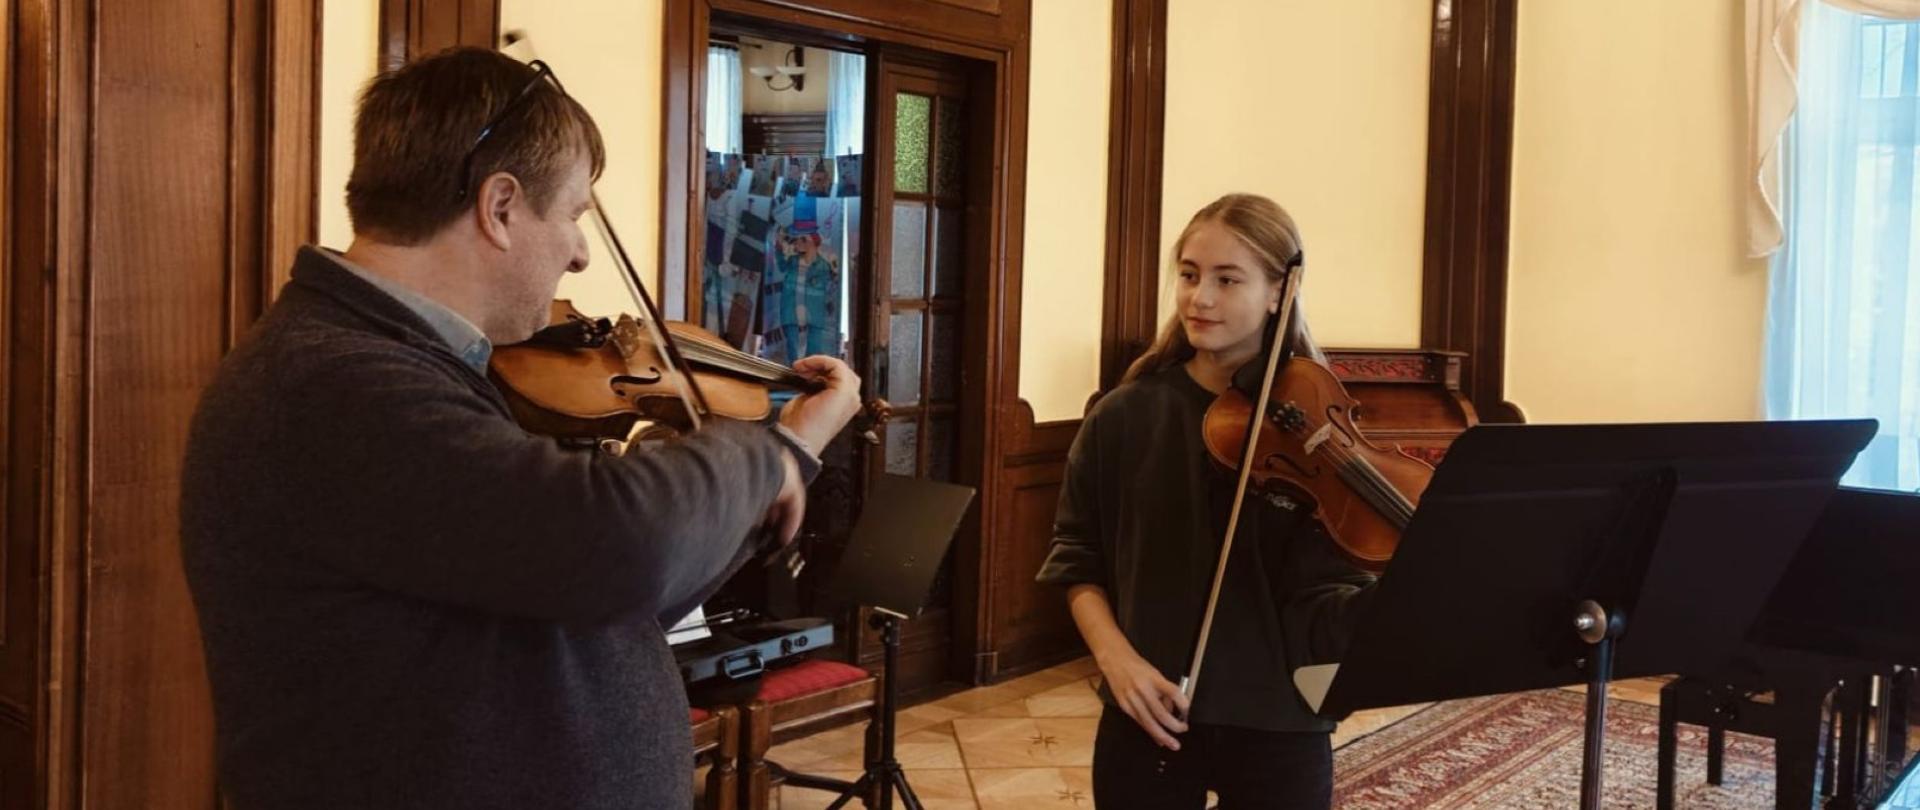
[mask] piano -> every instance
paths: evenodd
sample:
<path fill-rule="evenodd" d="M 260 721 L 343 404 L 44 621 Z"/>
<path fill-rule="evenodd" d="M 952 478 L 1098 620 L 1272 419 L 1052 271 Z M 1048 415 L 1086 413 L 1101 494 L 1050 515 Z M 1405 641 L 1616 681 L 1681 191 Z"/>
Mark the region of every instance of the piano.
<path fill-rule="evenodd" d="M 1328 366 L 1361 406 L 1357 424 L 1370 440 L 1383 446 L 1399 445 L 1407 453 L 1437 466 L 1449 446 L 1462 432 L 1480 422 L 1476 410 L 1460 388 L 1463 352 L 1428 349 L 1326 349 Z"/>
<path fill-rule="evenodd" d="M 1740 650 L 1713 673 L 1686 673 L 1663 691 L 1663 726 L 1670 711 L 1684 723 L 1708 713 L 1724 717 L 1779 715 L 1766 731 L 1776 740 L 1778 806 L 1800 808 L 1816 797 L 1816 776 L 1828 762 L 1834 767 L 1820 781 L 1833 790 L 1828 807 L 1875 807 L 1904 778 L 1917 779 L 1907 742 L 1916 666 L 1920 666 L 1920 495 L 1844 487 L 1838 490 L 1775 588 Z M 1829 691 L 1838 727 L 1838 756 L 1828 757 L 1835 731 L 1817 719 Z M 1659 807 L 1672 806 L 1671 762 L 1663 750 Z M 1755 696 L 1771 692 L 1771 700 L 1756 705 Z"/>

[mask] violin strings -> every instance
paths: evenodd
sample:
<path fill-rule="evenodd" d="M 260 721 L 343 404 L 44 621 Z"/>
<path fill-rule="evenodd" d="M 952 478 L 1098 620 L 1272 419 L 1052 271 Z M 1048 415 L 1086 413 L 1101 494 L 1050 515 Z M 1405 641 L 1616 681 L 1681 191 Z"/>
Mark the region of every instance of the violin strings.
<path fill-rule="evenodd" d="M 800 379 L 799 375 L 790 369 L 754 356 L 690 342 L 682 345 L 682 353 L 690 360 L 723 370 L 758 379 L 781 382 L 793 382 Z"/>
<path fill-rule="evenodd" d="M 1387 503 L 1377 505 L 1404 528 L 1404 523 L 1410 520 L 1412 508 L 1410 503 L 1366 458 L 1353 454 L 1343 446 L 1338 446 L 1339 453 L 1351 459 L 1345 463 L 1355 466 L 1359 472 L 1376 490 Z"/>
<path fill-rule="evenodd" d="M 1403 529 L 1410 520 L 1414 508 L 1411 502 L 1385 479 L 1371 463 L 1353 454 L 1337 442 L 1329 440 L 1314 452 L 1324 451 L 1335 463 L 1337 473 L 1377 510 L 1399 527 Z M 1303 427 L 1293 432 L 1299 436 L 1305 432 Z"/>

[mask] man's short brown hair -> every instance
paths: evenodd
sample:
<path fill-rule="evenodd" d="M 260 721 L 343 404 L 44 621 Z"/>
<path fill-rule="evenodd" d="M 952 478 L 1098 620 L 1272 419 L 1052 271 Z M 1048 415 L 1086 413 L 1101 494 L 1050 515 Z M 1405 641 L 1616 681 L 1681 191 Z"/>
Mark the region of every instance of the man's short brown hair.
<path fill-rule="evenodd" d="M 502 171 L 519 179 L 535 209 L 545 215 L 571 162 L 584 153 L 596 178 L 604 167 L 604 146 L 598 128 L 582 106 L 526 64 L 494 51 L 471 47 L 448 49 L 379 76 L 362 93 L 356 118 L 354 166 L 347 187 L 347 205 L 354 231 L 396 244 L 411 245 L 424 242 L 470 209 L 485 178 Z M 487 124 L 505 112 L 475 151 L 475 141 Z M 469 150 L 474 151 L 470 176 L 461 177 Z"/>

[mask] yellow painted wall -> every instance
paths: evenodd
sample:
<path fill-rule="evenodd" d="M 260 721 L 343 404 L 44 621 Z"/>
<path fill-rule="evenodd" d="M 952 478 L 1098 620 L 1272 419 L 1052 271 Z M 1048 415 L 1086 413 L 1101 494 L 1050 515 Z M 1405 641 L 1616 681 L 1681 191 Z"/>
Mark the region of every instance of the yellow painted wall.
<path fill-rule="evenodd" d="M 1037 421 L 1080 418 L 1088 397 L 1097 389 L 1104 278 L 1112 8 L 1111 0 L 1042 0 L 1033 4 L 1021 329 L 1020 394 L 1033 407 Z"/>
<path fill-rule="evenodd" d="M 1193 213 L 1222 194 L 1239 191 L 1265 194 L 1285 206 L 1301 226 L 1308 257 L 1303 293 L 1316 337 L 1327 345 L 1404 347 L 1418 344 L 1424 220 L 1428 75 L 1432 3 L 1407 0 L 1209 0 L 1169 3 L 1162 251 L 1167 253 Z M 1162 298 L 1162 318 L 1170 314 L 1170 300 Z"/>
<path fill-rule="evenodd" d="M 594 118 L 606 142 L 607 165 L 595 188 L 603 207 L 635 265 L 649 285 L 656 282 L 660 200 L 663 15 L 662 0 L 500 0 L 501 31 L 525 31 L 534 55 L 550 64 L 570 94 L 579 100 Z M 596 234 L 590 228 L 591 263 L 586 272 L 565 278 L 558 294 L 590 314 L 608 315 L 636 309 Z M 527 59 L 525 50 L 509 51 Z"/>
<path fill-rule="evenodd" d="M 1507 394 L 1535 422 L 1578 422 L 1757 419 L 1766 285 L 1765 262 L 1742 258 L 1739 239 L 1742 94 L 1739 3 L 1623 0 L 1608 7 L 1608 16 L 1636 22 L 1596 29 L 1593 8 L 1586 3 L 1526 3 L 1520 12 L 1511 235 Z"/>
<path fill-rule="evenodd" d="M 359 93 L 378 70 L 378 0 L 326 0 L 322 8 L 323 42 L 319 134 L 318 226 L 319 244 L 345 250 L 353 236 L 345 202 L 345 189 L 353 161 L 353 117 Z"/>
<path fill-rule="evenodd" d="M 525 30 L 535 55 L 551 64 L 571 94 L 580 99 L 595 118 L 607 143 L 608 163 L 596 189 L 626 247 L 650 283 L 658 247 L 661 56 L 663 18 L 661 0 L 571 0 L 564 4 L 534 0 L 501 0 L 502 31 Z M 377 70 L 378 0 L 325 0 L 323 42 L 319 222 L 320 244 L 343 248 L 352 240 L 343 197 L 352 161 L 352 115 L 359 91 Z M 597 235 L 589 231 L 593 262 L 585 273 L 565 279 L 559 293 L 592 314 L 607 314 L 634 309 Z M 515 49 L 514 55 L 529 59 L 526 49 Z"/>

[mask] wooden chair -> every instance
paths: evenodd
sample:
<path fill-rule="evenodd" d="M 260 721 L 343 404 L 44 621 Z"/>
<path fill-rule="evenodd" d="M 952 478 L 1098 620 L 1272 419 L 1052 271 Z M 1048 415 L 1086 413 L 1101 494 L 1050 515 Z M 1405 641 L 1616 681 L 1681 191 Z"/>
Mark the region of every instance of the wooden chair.
<path fill-rule="evenodd" d="M 732 810 L 739 802 L 739 786 L 737 766 L 740 736 L 740 720 L 738 710 L 728 705 L 709 708 L 694 707 L 690 710 L 696 769 L 702 763 L 709 765 L 704 794 L 699 806 L 705 810 Z"/>
<path fill-rule="evenodd" d="M 862 711 L 868 716 L 869 728 L 866 750 L 870 756 L 873 749 L 872 731 L 881 683 L 879 677 L 855 665 L 811 658 L 796 665 L 766 672 L 754 699 L 740 706 L 741 754 L 739 768 L 745 783 L 740 807 L 750 810 L 763 810 L 768 807 L 772 788 L 787 772 L 777 764 L 765 758 L 772 745 L 807 734 L 834 719 Z"/>

